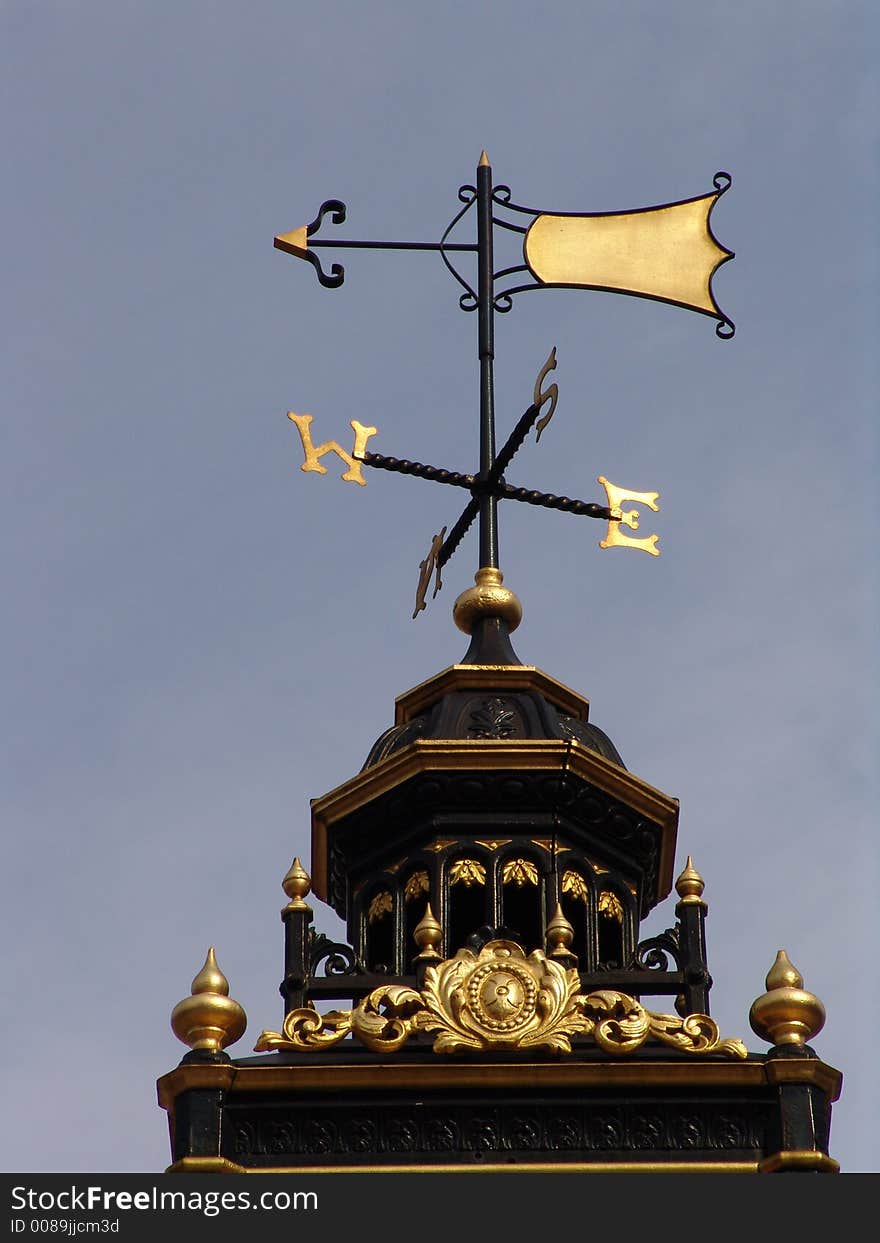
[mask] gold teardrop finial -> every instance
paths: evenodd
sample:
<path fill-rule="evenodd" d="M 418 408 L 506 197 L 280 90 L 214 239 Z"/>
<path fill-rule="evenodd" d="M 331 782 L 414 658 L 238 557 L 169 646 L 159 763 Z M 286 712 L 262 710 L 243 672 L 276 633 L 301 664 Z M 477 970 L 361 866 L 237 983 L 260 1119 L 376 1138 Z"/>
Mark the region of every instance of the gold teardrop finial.
<path fill-rule="evenodd" d="M 821 1031 L 825 1021 L 825 1009 L 818 997 L 802 988 L 803 978 L 790 961 L 785 951 L 780 950 L 765 980 L 767 991 L 756 999 L 750 1010 L 749 1021 L 756 1034 L 776 1046 L 804 1044 Z"/>
<path fill-rule="evenodd" d="M 427 903 L 424 915 L 413 931 L 414 939 L 420 950 L 420 957 L 440 958 L 439 949 L 442 936 L 442 928 L 433 913 L 430 904 Z"/>
<path fill-rule="evenodd" d="M 203 1050 L 216 1054 L 239 1039 L 244 1033 L 247 1021 L 245 1012 L 239 1004 L 228 996 L 229 986 L 227 979 L 217 964 L 214 948 L 210 946 L 203 967 L 192 981 L 191 995 L 177 1004 L 172 1012 L 171 1027 L 177 1037 L 192 1050 Z"/>
<path fill-rule="evenodd" d="M 685 867 L 677 879 L 675 887 L 682 903 L 691 904 L 700 903 L 705 886 L 703 879 L 694 867 L 691 856 L 688 855 Z"/>
<path fill-rule="evenodd" d="M 507 588 L 503 587 L 503 574 L 498 568 L 482 567 L 475 573 L 475 585 L 467 589 L 457 598 L 453 607 L 453 618 L 458 628 L 468 635 L 472 634 L 477 622 L 484 618 L 497 618 L 506 622 L 511 633 L 517 628 L 522 618 L 522 606 L 517 596 Z"/>
<path fill-rule="evenodd" d="M 803 977 L 789 959 L 785 950 L 780 949 L 772 966 L 765 979 L 765 986 L 769 991 L 785 987 L 797 989 L 803 989 Z"/>
<path fill-rule="evenodd" d="M 573 926 L 564 915 L 561 904 L 557 903 L 556 908 L 546 930 L 551 957 L 569 957 L 575 934 Z"/>
<path fill-rule="evenodd" d="M 308 874 L 302 866 L 299 858 L 295 857 L 291 866 L 282 881 L 282 887 L 285 893 L 291 900 L 282 912 L 283 916 L 287 911 L 309 909 L 304 899 L 311 890 L 311 880 Z"/>
<path fill-rule="evenodd" d="M 477 166 L 490 166 L 490 162 L 487 153 L 484 148 L 481 153 L 479 161 Z"/>
<path fill-rule="evenodd" d="M 217 964 L 214 947 L 210 946 L 203 965 L 192 981 L 191 990 L 192 995 L 211 993 L 228 996 L 229 986 L 227 979 Z"/>

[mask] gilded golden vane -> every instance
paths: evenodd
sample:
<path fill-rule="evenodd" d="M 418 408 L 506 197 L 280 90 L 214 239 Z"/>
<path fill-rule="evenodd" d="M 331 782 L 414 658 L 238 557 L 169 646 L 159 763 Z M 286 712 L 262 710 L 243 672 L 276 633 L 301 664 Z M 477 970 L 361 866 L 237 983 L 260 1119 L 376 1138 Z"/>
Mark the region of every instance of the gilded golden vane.
<path fill-rule="evenodd" d="M 326 272 L 316 252 L 319 248 L 424 251 L 437 252 L 464 292 L 458 297 L 461 310 L 477 313 L 480 374 L 480 455 L 478 472 L 468 474 L 371 452 L 366 445 L 378 429 L 350 420 L 355 439 L 350 454 L 334 439 L 315 445 L 311 435 L 312 414 L 287 413 L 299 432 L 304 454 L 302 471 L 327 474 L 321 459 L 334 453 L 345 467 L 342 479 L 364 486 L 363 466 L 411 475 L 467 490 L 471 497 L 454 524 L 433 536 L 426 556 L 420 563 L 413 618 L 424 610 L 432 577 L 435 597 L 442 585 L 440 573 L 475 520 L 479 519 L 479 569 L 499 571 L 498 501 L 512 500 L 599 519 L 608 524 L 600 548 L 634 548 L 658 556 L 658 534 L 636 538 L 623 533 L 640 529 L 640 510 L 623 508 L 633 501 L 657 513 L 659 493 L 624 489 L 599 476 L 607 504 L 576 500 L 509 484 L 504 473 L 534 426 L 537 442 L 553 417 L 559 397 L 557 382 L 544 386 L 549 372 L 557 368 L 554 346 L 535 381 L 532 403 L 519 419 L 501 449 L 496 452 L 494 394 L 494 316 L 510 310 L 515 295 L 539 288 L 580 288 L 620 293 L 676 305 L 716 319 L 716 336 L 731 339 L 735 325 L 716 303 L 711 281 L 718 268 L 734 255 L 716 240 L 710 224 L 711 211 L 732 182 L 727 172 L 716 173 L 713 193 L 654 207 L 611 213 L 550 213 L 513 203 L 508 185 L 493 185 L 491 166 L 484 150 L 480 157 L 475 185 L 461 185 L 457 195 L 462 206 L 437 243 L 315 239 L 326 216 L 337 226 L 346 220 L 346 205 L 337 199 L 325 200 L 312 223 L 274 237 L 274 247 L 312 264 L 322 287 L 337 288 L 344 282 L 344 267 L 335 261 Z M 494 242 L 496 227 L 522 235 L 522 264 L 495 269 Z M 452 231 L 473 208 L 476 218 L 476 241 L 451 242 Z M 462 252 L 476 256 L 476 289 L 454 265 L 453 258 Z"/>

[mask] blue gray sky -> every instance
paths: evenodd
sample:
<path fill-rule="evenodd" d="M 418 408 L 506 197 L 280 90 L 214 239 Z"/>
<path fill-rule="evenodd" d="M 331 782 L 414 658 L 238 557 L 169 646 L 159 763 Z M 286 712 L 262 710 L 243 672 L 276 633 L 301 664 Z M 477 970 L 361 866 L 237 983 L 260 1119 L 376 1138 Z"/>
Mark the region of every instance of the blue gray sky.
<path fill-rule="evenodd" d="M 438 239 L 484 147 L 515 200 L 553 211 L 617 211 L 710 192 L 717 169 L 734 177 L 712 223 L 736 258 L 717 273 L 714 292 L 738 330 L 723 344 L 707 318 L 665 305 L 586 291 L 546 291 L 521 300 L 496 324 L 499 437 L 528 405 L 536 373 L 555 344 L 560 405 L 539 446 L 529 442 L 508 474 L 514 483 L 601 501 L 596 475 L 661 494 L 659 558 L 598 547 L 600 524 L 526 507 L 501 507 L 501 566 L 525 606 L 517 653 L 582 693 L 634 773 L 682 801 L 677 868 L 690 852 L 706 883 L 713 1012 L 723 1032 L 762 1050 L 747 1015 L 779 948 L 785 948 L 829 1013 L 814 1048 L 846 1077 L 832 1125 L 832 1152 L 847 1171 L 877 1170 L 875 1029 L 877 732 L 876 432 L 878 16 L 867 3 L 593 0 L 589 3 L 327 3 L 3 0 L 0 11 L 6 166 L 3 218 L 3 607 L 4 1075 L 0 1166 L 8 1171 L 162 1170 L 170 1155 L 154 1081 L 184 1054 L 168 1023 L 211 943 L 250 1022 L 239 1055 L 280 1018 L 282 876 L 296 853 L 308 862 L 309 801 L 351 777 L 393 715 L 393 697 L 463 656 L 450 608 L 477 568 L 475 534 L 460 548 L 429 611 L 411 621 L 417 569 L 433 533 L 456 518 L 458 498 L 439 486 L 373 472 L 365 489 L 299 471 L 300 443 L 285 411 L 312 412 L 316 436 L 348 440 L 350 418 L 380 427 L 374 450 L 470 471 L 477 462 L 476 324 L 436 255 L 348 254 L 343 288 L 322 290 L 309 267 L 272 249 L 272 235 L 308 222 L 328 196 L 349 204 L 344 237 Z M 646 935 L 675 922 L 669 902 L 645 924 Z M 318 926 L 336 936 L 342 925 L 319 904 Z"/>

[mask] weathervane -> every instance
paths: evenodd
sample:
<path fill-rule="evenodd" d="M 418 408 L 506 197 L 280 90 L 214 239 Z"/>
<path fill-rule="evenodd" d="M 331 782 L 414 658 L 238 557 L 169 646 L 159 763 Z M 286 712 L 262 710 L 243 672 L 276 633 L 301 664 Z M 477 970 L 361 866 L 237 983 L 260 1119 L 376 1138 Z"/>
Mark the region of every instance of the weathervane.
<path fill-rule="evenodd" d="M 315 239 L 326 215 L 337 226 L 346 220 L 345 203 L 326 199 L 312 223 L 274 238 L 274 247 L 312 263 L 321 286 L 335 289 L 344 283 L 344 267 L 335 261 L 326 273 L 315 251 L 318 247 L 436 252 L 464 290 L 459 299 L 461 310 L 478 313 L 478 351 L 480 367 L 480 457 L 478 474 L 466 474 L 367 451 L 367 442 L 379 429 L 351 420 L 355 443 L 349 455 L 336 440 L 314 445 L 311 434 L 312 414 L 287 413 L 299 431 L 305 458 L 301 470 L 326 474 L 320 459 L 332 451 L 347 467 L 341 478 L 364 486 L 363 466 L 416 476 L 470 491 L 471 497 L 454 524 L 434 536 L 420 568 L 413 618 L 424 609 L 432 576 L 435 596 L 442 585 L 440 573 L 475 520 L 479 517 L 479 568 L 499 574 L 497 501 L 509 499 L 603 520 L 609 525 L 599 547 L 630 547 L 659 556 L 656 534 L 639 539 L 623 534 L 620 528 L 639 529 L 640 511 L 623 509 L 624 502 L 638 502 L 657 512 L 658 492 L 632 492 L 597 476 L 607 495 L 605 505 L 508 485 L 504 473 L 534 425 L 537 441 L 552 418 L 558 399 L 558 384 L 541 387 L 556 364 L 555 346 L 536 379 L 532 403 L 519 419 L 501 450 L 496 453 L 494 394 L 494 314 L 510 312 L 516 294 L 539 288 L 581 288 L 626 294 L 677 305 L 715 318 L 717 335 L 724 340 L 734 336 L 734 324 L 717 305 L 710 285 L 716 269 L 734 255 L 715 240 L 709 220 L 713 207 L 732 182 L 727 172 L 716 173 L 711 194 L 660 206 L 606 214 L 545 213 L 513 203 L 508 185 L 493 186 L 491 166 L 484 150 L 478 163 L 476 185 L 461 185 L 457 195 L 463 205 L 438 242 L 400 242 Z M 521 234 L 524 263 L 494 271 L 494 231 L 496 227 Z M 476 243 L 457 243 L 446 239 L 471 208 L 476 208 Z M 477 290 L 454 268 L 450 255 L 465 251 L 477 255 Z M 503 218 L 503 211 L 532 218 L 527 226 Z M 499 290 L 495 284 L 510 278 L 515 282 Z"/>

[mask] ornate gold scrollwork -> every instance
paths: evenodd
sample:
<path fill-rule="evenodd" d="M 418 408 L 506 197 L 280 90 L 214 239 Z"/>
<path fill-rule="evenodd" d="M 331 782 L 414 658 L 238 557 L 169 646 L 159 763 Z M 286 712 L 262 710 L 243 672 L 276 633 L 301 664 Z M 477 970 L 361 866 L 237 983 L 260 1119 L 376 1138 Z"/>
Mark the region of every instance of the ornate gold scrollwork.
<path fill-rule="evenodd" d="M 614 990 L 602 990 L 586 995 L 579 994 L 579 973 L 536 950 L 527 956 L 517 943 L 501 939 L 488 942 L 478 953 L 464 948 L 452 958 L 427 968 L 422 993 L 400 985 L 385 985 L 365 997 L 355 1009 L 321 1014 L 307 1006 L 287 1015 L 281 1032 L 263 1031 L 254 1049 L 259 1052 L 275 1049 L 314 1050 L 334 1045 L 351 1033 L 374 1052 L 394 1052 L 416 1032 L 435 1032 L 434 1053 L 453 1053 L 465 1050 L 538 1050 L 569 1054 L 573 1035 L 592 1038 L 607 1054 L 629 1056 L 651 1038 L 688 1055 L 718 1053 L 733 1058 L 746 1058 L 746 1048 L 739 1039 L 720 1039 L 717 1024 L 706 1015 L 677 1016 L 651 1013 L 632 997 Z"/>

